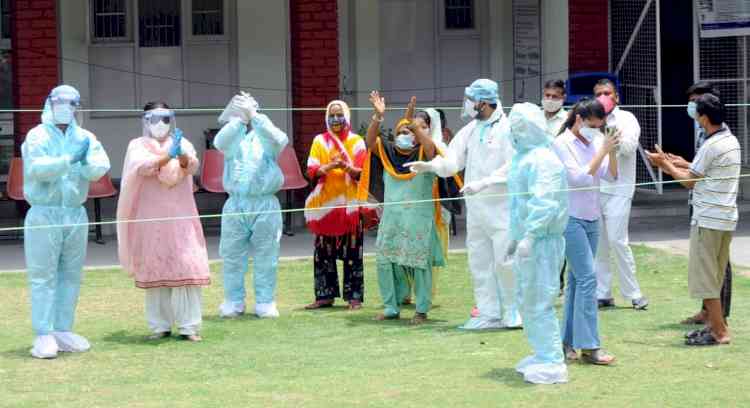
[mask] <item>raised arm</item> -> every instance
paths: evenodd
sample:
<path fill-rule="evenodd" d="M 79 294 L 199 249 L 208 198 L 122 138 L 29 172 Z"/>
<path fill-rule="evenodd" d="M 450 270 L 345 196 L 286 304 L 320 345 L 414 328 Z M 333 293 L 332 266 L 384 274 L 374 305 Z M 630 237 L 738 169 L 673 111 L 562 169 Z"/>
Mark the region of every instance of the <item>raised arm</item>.
<path fill-rule="evenodd" d="M 378 91 L 372 91 L 369 97 L 369 100 L 373 107 L 374 112 L 367 131 L 365 143 L 368 149 L 373 150 L 380 132 L 380 124 L 384 121 L 384 117 L 386 106 L 385 98 L 381 97 Z"/>
<path fill-rule="evenodd" d="M 251 122 L 253 126 L 253 130 L 259 138 L 260 137 L 263 144 L 272 153 L 274 157 L 277 157 L 288 143 L 288 137 L 285 132 L 276 127 L 270 119 L 266 115 L 257 113 L 252 117 Z"/>

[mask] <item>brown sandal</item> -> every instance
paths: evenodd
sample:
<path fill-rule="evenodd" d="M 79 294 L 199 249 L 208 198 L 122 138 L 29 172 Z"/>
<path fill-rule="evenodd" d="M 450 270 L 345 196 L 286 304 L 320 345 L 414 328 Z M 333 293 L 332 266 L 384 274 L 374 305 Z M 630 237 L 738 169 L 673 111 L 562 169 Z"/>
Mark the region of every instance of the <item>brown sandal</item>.
<path fill-rule="evenodd" d="M 579 360 L 579 356 L 577 352 L 573 347 L 567 345 L 563 347 L 563 352 L 566 360 L 569 361 L 575 361 Z"/>
<path fill-rule="evenodd" d="M 427 322 L 428 318 L 426 313 L 423 313 L 417 312 L 410 321 L 409 324 L 414 326 L 423 324 Z"/>
<path fill-rule="evenodd" d="M 321 301 L 316 301 L 304 307 L 305 310 L 313 310 L 323 308 L 328 308 L 333 307 L 334 301 L 332 300 L 319 300 Z"/>
<path fill-rule="evenodd" d="M 593 350 L 582 350 L 581 355 L 581 359 L 585 362 L 596 365 L 610 365 L 614 363 L 616 359 L 614 356 L 601 349 L 595 349 Z"/>
<path fill-rule="evenodd" d="M 379 321 L 393 320 L 397 320 L 400 319 L 400 315 L 398 314 L 390 316 L 385 315 L 384 313 L 379 313 L 374 319 L 374 320 Z"/>
<path fill-rule="evenodd" d="M 362 302 L 358 300 L 350 300 L 349 303 L 348 309 L 351 310 L 358 310 L 362 308 Z"/>

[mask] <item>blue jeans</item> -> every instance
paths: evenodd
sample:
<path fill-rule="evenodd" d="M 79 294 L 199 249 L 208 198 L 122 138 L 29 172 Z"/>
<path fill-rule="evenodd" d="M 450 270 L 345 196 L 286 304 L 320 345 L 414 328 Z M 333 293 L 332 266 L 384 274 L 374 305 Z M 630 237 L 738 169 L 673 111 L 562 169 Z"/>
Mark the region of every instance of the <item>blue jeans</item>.
<path fill-rule="evenodd" d="M 570 217 L 564 234 L 566 243 L 566 256 L 569 268 L 568 284 L 566 288 L 562 337 L 563 344 L 578 349 L 600 349 L 600 341 L 598 331 L 598 315 L 596 291 L 597 285 L 596 276 L 593 268 L 599 236 L 599 221 L 588 221 Z"/>

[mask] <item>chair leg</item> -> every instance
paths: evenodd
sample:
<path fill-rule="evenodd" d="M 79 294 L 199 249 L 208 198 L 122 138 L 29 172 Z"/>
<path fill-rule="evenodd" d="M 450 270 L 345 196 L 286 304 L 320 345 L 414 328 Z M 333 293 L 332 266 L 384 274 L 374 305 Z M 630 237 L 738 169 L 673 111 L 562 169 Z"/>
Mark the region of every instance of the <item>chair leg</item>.
<path fill-rule="evenodd" d="M 295 235 L 293 231 L 292 224 L 292 212 L 286 212 L 285 217 L 285 222 L 284 235 L 289 236 L 293 236 Z M 287 209 L 291 209 L 292 205 L 292 197 L 291 190 L 286 190 L 286 197 Z"/>
<path fill-rule="evenodd" d="M 104 245 L 105 241 L 103 240 L 102 227 L 100 223 L 102 219 L 101 216 L 101 211 L 100 198 L 94 199 L 95 222 L 97 223 L 95 226 L 95 241 L 97 244 Z"/>

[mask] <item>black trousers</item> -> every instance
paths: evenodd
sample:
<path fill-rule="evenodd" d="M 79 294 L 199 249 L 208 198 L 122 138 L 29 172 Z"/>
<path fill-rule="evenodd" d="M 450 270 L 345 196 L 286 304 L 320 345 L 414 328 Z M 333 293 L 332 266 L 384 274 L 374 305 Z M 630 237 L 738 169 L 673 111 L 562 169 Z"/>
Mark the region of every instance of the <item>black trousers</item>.
<path fill-rule="evenodd" d="M 343 260 L 343 297 L 345 301 L 357 300 L 361 302 L 364 298 L 363 231 L 360 227 L 359 232 L 336 237 L 320 236 L 315 236 L 314 265 L 314 280 L 316 301 L 331 300 L 341 296 L 339 288 L 339 283 L 336 260 Z"/>

